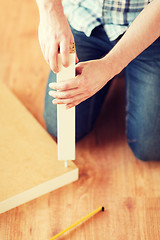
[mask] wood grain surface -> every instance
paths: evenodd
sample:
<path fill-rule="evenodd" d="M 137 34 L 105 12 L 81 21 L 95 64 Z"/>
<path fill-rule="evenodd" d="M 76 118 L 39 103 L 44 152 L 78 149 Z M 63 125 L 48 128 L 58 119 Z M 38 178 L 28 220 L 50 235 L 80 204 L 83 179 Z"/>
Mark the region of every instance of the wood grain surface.
<path fill-rule="evenodd" d="M 57 144 L 45 130 L 8 88 L 0 80 L 0 131 L 1 135 L 0 148 L 0 192 L 0 213 L 3 213 L 14 208 L 52 191 L 68 184 L 78 179 L 78 169 L 71 160 L 68 163 L 68 167 L 66 168 L 63 161 L 58 161 L 57 150 Z"/>
<path fill-rule="evenodd" d="M 48 240 L 57 233 L 98 207 L 104 204 L 106 211 L 98 214 L 89 220 L 77 227 L 72 231 L 60 238 L 66 240 L 160 240 L 160 163 L 156 162 L 149 162 L 145 163 L 138 160 L 134 157 L 126 143 L 125 130 L 124 105 L 124 83 L 123 78 L 117 78 L 114 83 L 93 131 L 83 140 L 77 144 L 76 157 L 76 164 L 80 170 L 80 177 L 79 181 L 62 188 L 4 214 L 0 215 L 0 240 Z M 0 37 L 0 80 L 6 83 L 44 127 L 44 123 L 42 115 L 44 94 L 47 77 L 49 69 L 43 59 L 37 39 L 38 13 L 35 2 L 26 0 L 4 1 L 0 0 Z"/>

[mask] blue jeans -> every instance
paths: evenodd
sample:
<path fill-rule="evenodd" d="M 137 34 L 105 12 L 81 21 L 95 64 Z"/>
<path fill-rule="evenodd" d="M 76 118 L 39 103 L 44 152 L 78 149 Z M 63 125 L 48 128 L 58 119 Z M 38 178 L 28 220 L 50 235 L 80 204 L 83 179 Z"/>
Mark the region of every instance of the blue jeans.
<path fill-rule="evenodd" d="M 125 68 L 126 96 L 126 133 L 129 145 L 135 156 L 143 161 L 154 160 L 160 160 L 160 37 Z M 107 54 L 113 47 L 117 43 L 118 39 L 111 42 L 108 38 L 102 26 L 94 28 L 90 37 L 88 37 L 82 32 L 72 29 L 73 34 L 75 39 L 75 43 L 78 57 L 80 61 L 84 61 L 98 59 Z M 112 81 L 111 80 L 98 92 L 93 96 L 80 104 L 76 108 L 76 141 L 78 141 L 88 134 L 93 129 L 94 125 Z M 50 134 L 56 137 L 57 135 L 57 107 L 51 103 L 53 98 L 48 95 L 49 88 L 48 85 L 51 82 L 56 81 L 56 75 L 51 71 L 50 73 L 46 90 L 44 114 L 47 129 Z"/>

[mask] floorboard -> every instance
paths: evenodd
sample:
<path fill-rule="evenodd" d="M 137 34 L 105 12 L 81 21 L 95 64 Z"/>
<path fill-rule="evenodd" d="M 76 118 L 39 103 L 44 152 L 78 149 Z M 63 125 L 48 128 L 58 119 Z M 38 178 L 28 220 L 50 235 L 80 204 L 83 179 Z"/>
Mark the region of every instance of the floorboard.
<path fill-rule="evenodd" d="M 109 239 L 116 240 L 160 240 L 160 164 L 156 162 L 149 162 L 145 163 L 136 159 L 129 148 L 126 141 L 125 132 L 124 83 L 123 77 L 118 77 L 114 82 L 110 94 L 107 98 L 94 129 L 87 137 L 77 144 L 76 155 L 76 164 L 80 171 L 80 178 L 78 181 L 30 202 L 22 206 L 0 215 L 0 239 L 7 240 L 46 240 L 98 207 L 104 204 L 106 211 L 98 214 L 59 239 L 63 240 L 85 240 Z M 44 94 L 49 68 L 43 59 L 37 39 L 37 30 L 39 18 L 36 3 L 28 0 L 4 1 L 0 0 L 1 7 L 0 14 L 1 25 L 0 30 L 1 41 L 0 48 L 0 81 L 3 81 L 14 93 L 39 122 L 44 128 L 45 126 L 42 115 Z"/>

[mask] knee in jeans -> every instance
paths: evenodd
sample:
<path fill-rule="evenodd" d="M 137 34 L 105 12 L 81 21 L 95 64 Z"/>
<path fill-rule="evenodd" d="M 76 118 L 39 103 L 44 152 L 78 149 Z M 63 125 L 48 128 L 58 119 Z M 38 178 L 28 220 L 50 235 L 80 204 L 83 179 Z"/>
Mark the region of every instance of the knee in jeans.
<path fill-rule="evenodd" d="M 139 141 L 141 140 L 137 140 L 136 139 L 132 140 L 128 140 L 128 144 L 133 153 L 136 158 L 142 161 L 145 161 L 160 160 L 160 150 L 158 154 L 157 151 L 154 147 L 153 148 L 152 142 L 148 141 L 147 143 L 146 139 Z"/>
<path fill-rule="evenodd" d="M 142 151 L 142 147 L 141 144 L 137 143 L 135 139 L 135 141 L 129 140 L 128 139 L 128 144 L 133 153 L 136 158 L 143 161 L 147 161 L 149 160 L 147 156 L 146 158 L 146 154 Z"/>
<path fill-rule="evenodd" d="M 43 114 L 43 116 L 47 130 L 53 137 L 57 138 L 57 126 L 55 122 L 54 125 L 52 121 L 51 120 L 51 119 L 47 113 L 47 111 L 44 111 Z"/>
<path fill-rule="evenodd" d="M 88 135 L 90 131 L 86 132 L 78 132 L 77 128 L 76 131 L 76 142 L 78 142 L 84 138 Z"/>

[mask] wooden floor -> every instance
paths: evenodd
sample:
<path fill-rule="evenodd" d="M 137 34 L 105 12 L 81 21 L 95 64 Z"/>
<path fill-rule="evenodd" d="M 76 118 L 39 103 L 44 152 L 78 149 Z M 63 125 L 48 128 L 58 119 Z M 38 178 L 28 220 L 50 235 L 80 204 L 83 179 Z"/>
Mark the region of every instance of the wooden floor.
<path fill-rule="evenodd" d="M 57 233 L 98 207 L 104 204 L 106 211 L 98 214 L 59 239 L 63 240 L 148 240 L 160 240 L 160 163 L 152 162 L 144 163 L 135 159 L 126 143 L 124 113 L 124 83 L 122 78 L 115 81 L 110 95 L 105 104 L 94 130 L 83 140 L 77 144 L 77 150 L 76 163 L 80 170 L 80 179 L 76 182 L 8 212 L 0 215 L 0 240 L 48 240 Z M 35 2 L 26 0 L 4 1 L 0 0 L 0 80 L 6 83 L 40 123 L 44 126 L 44 122 L 42 116 L 45 87 L 49 69 L 42 56 L 37 38 L 37 30 L 39 18 L 37 8 Z"/>

